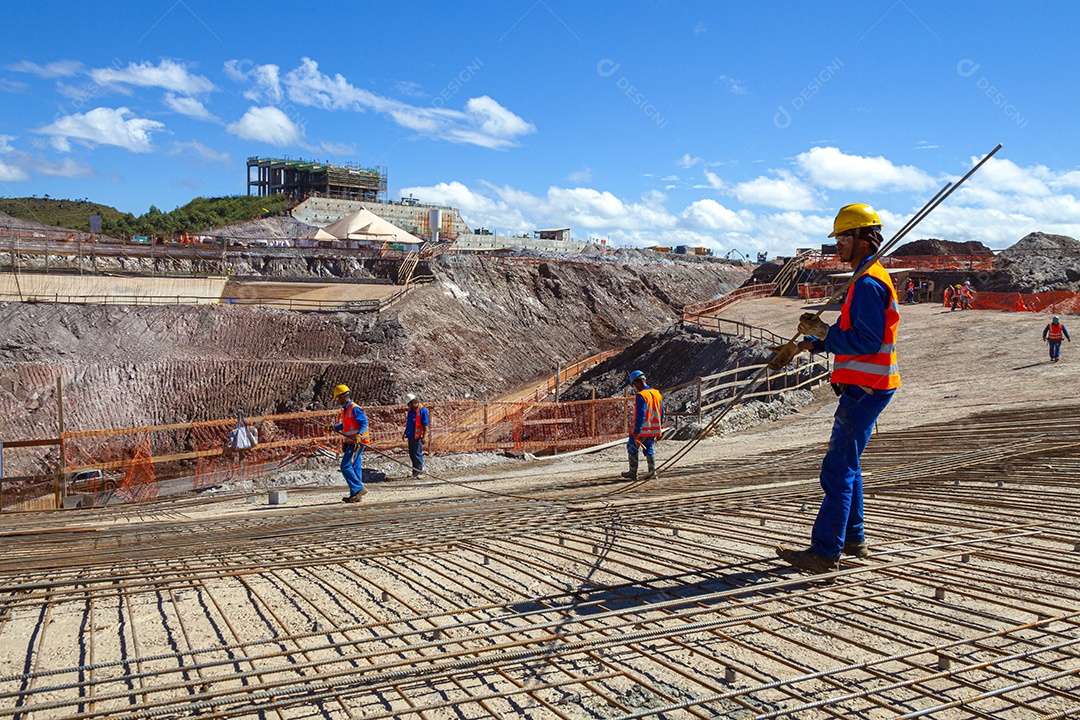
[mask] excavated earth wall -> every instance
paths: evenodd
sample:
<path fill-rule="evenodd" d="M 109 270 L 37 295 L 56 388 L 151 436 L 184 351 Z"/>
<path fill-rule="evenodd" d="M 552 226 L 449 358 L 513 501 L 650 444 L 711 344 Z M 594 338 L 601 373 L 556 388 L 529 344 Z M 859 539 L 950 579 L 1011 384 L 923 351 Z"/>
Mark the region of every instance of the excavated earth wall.
<path fill-rule="evenodd" d="M 720 263 L 648 264 L 446 256 L 429 262 L 431 282 L 415 287 L 379 316 L 338 312 L 295 312 L 250 306 L 135 307 L 0 303 L 0 413 L 4 419 L 0 440 L 53 436 L 57 429 L 56 378 L 62 379 L 66 429 L 116 428 L 222 418 L 242 409 L 249 416 L 329 407 L 331 386 L 346 381 L 363 404 L 396 404 L 406 391 L 430 398 L 491 398 L 553 373 L 556 366 L 603 350 L 628 346 L 646 332 L 676 323 L 682 305 L 707 300 L 742 284 L 749 272 Z"/>

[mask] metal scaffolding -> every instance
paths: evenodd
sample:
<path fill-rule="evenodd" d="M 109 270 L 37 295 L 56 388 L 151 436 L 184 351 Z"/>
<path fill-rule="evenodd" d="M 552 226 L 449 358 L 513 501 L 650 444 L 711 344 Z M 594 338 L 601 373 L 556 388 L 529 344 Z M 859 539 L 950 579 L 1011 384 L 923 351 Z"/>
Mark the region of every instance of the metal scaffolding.
<path fill-rule="evenodd" d="M 314 196 L 319 196 L 340 199 L 385 202 L 387 198 L 387 169 L 382 166 L 367 168 L 349 164 L 339 165 L 286 158 L 271 158 L 249 157 L 247 161 L 248 195 L 265 196 L 283 194 L 299 199 Z"/>

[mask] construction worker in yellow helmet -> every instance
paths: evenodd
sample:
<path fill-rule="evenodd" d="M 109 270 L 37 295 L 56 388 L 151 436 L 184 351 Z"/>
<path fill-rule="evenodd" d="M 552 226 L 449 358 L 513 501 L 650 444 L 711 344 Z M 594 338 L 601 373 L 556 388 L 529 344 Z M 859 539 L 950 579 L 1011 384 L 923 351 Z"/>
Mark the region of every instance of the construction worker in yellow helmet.
<path fill-rule="evenodd" d="M 780 369 L 801 351 L 834 353 L 834 369 L 830 380 L 840 396 L 831 436 L 821 467 L 820 482 L 825 495 L 813 526 L 809 549 L 797 550 L 781 546 L 776 551 L 781 559 L 800 570 L 812 574 L 838 570 L 841 553 L 864 558 L 868 553 L 864 529 L 862 480 L 860 457 L 878 417 L 900 384 L 896 355 L 896 343 L 899 320 L 898 298 L 892 280 L 875 256 L 882 242 L 880 217 L 871 206 L 859 203 L 842 207 L 837 214 L 830 237 L 836 238 L 838 257 L 852 268 L 856 277 L 844 296 L 838 320 L 830 326 L 813 313 L 803 313 L 798 326 L 805 339 L 777 347 L 769 368 Z"/>
<path fill-rule="evenodd" d="M 338 384 L 333 391 L 334 398 L 341 410 L 338 422 L 327 427 L 343 435 L 343 453 L 340 465 L 340 470 L 349 487 L 350 494 L 342 500 L 347 503 L 357 503 L 367 492 L 362 481 L 362 457 L 364 449 L 371 442 L 368 421 L 362 408 L 352 401 L 350 388 L 344 384 Z"/>

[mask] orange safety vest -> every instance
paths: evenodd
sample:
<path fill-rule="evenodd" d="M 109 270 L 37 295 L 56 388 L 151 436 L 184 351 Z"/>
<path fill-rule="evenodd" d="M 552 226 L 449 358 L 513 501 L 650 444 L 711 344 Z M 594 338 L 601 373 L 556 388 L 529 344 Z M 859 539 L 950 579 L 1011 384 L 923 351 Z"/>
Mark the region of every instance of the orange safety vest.
<path fill-rule="evenodd" d="M 650 388 L 646 388 L 638 393 L 645 401 L 645 417 L 639 437 L 660 437 L 662 434 L 662 397 L 660 391 Z"/>
<path fill-rule="evenodd" d="M 873 389 L 890 390 L 900 386 L 895 344 L 899 322 L 898 299 L 887 272 L 879 262 L 874 262 L 864 273 L 882 282 L 889 291 L 890 297 L 885 313 L 885 325 L 881 345 L 876 352 L 865 355 L 835 355 L 831 382 L 840 384 L 857 385 Z M 854 283 L 846 294 L 841 310 L 839 326 L 842 331 L 851 329 L 850 304 L 856 287 Z"/>
<path fill-rule="evenodd" d="M 345 444 L 353 444 L 357 439 L 363 445 L 368 445 L 371 443 L 370 430 L 366 430 L 362 433 L 360 433 L 358 424 L 351 409 L 357 404 L 351 401 L 341 409 L 341 418 L 342 432 L 345 437 Z"/>
<path fill-rule="evenodd" d="M 421 437 L 424 433 L 425 426 L 422 424 L 421 411 L 424 407 L 422 404 L 419 404 L 415 410 L 414 427 L 414 437 L 417 438 Z"/>
<path fill-rule="evenodd" d="M 1062 324 L 1054 325 L 1052 322 L 1048 327 L 1048 332 L 1047 339 L 1050 340 L 1060 341 L 1064 339 L 1064 327 Z"/>

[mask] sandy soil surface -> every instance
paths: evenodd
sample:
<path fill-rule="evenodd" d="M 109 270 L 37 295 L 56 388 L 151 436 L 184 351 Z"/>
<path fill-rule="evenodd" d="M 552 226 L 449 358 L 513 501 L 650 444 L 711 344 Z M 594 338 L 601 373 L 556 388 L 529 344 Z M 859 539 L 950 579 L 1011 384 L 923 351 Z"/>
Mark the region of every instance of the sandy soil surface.
<path fill-rule="evenodd" d="M 846 564 L 835 585 L 809 581 L 776 562 L 773 547 L 805 541 L 818 491 L 815 474 L 831 424 L 834 398 L 826 385 L 802 409 L 778 421 L 702 440 L 673 473 L 632 490 L 613 480 L 626 463 L 623 448 L 536 461 L 492 455 L 431 457 L 432 476 L 413 480 L 396 460 L 372 457 L 368 466 L 385 474 L 359 506 L 342 505 L 343 488 L 332 460 L 274 479 L 275 485 L 319 484 L 290 490 L 288 504 L 270 507 L 264 487 L 230 495 L 75 513 L 33 514 L 5 528 L 0 563 L 0 693 L 37 717 L 70 717 L 90 706 L 98 717 L 144 707 L 164 717 L 189 716 L 220 700 L 215 717 L 263 717 L 256 703 L 284 704 L 280 717 L 577 718 L 690 717 L 656 709 L 687 700 L 696 717 L 886 718 L 940 704 L 939 720 L 971 718 L 971 705 L 948 710 L 948 702 L 976 703 L 983 717 L 1067 717 L 1080 708 L 1073 643 L 1080 630 L 1074 488 L 1031 455 L 1016 455 L 1013 469 L 960 457 L 993 449 L 970 437 L 969 417 L 985 410 L 1024 410 L 1075 402 L 1071 366 L 1080 360 L 1066 344 L 1063 363 L 1049 364 L 1041 338 L 1045 315 L 948 311 L 928 305 L 902 308 L 900 360 L 904 386 L 878 422 L 885 439 L 920 424 L 941 429 L 926 435 L 948 448 L 953 474 L 907 472 L 908 458 L 881 460 L 866 497 L 875 554 Z M 806 305 L 771 299 L 736 305 L 731 316 L 788 335 Z M 1080 424 L 1057 432 L 1059 447 L 1077 447 Z M 683 445 L 666 440 L 658 451 L 662 461 Z M 1026 663 L 1004 660 L 1020 652 L 1040 653 Z M 999 697 L 1003 684 L 1032 681 Z M 1037 419 L 1063 425 L 1061 415 Z"/>
<path fill-rule="evenodd" d="M 1034 408 L 1080 399 L 1072 378 L 1080 358 L 1067 342 L 1062 350 L 1062 363 L 1050 364 L 1041 333 L 1049 319 L 1046 315 L 983 311 L 953 311 L 934 304 L 902 305 L 898 357 L 903 385 L 878 421 L 879 432 L 938 424 L 946 437 L 951 422 L 983 411 Z M 386 474 L 390 481 L 372 484 L 371 500 L 395 503 L 421 498 L 469 495 L 472 482 L 486 490 L 525 486 L 548 479 L 554 474 L 587 479 L 608 478 L 625 468 L 625 451 L 620 444 L 597 452 L 531 462 L 490 454 L 453 460 L 451 455 L 429 459 L 428 469 L 436 476 L 417 483 L 407 479 L 407 458 L 371 458 L 367 464 Z M 682 461 L 688 466 L 722 459 L 728 463 L 737 458 L 820 443 L 823 454 L 837 400 L 826 384 L 814 390 L 812 403 L 781 419 L 701 441 Z M 787 297 L 745 301 L 725 311 L 725 317 L 765 328 L 789 338 L 795 330 L 799 314 L 820 307 Z M 337 469 L 328 461 L 326 469 L 286 474 L 272 481 L 274 486 L 341 484 Z M 305 503 L 340 503 L 341 487 L 333 490 L 305 490 Z M 661 462 L 684 444 L 678 441 L 663 441 L 657 450 Z M 215 514 L 230 512 L 225 506 L 197 510 Z M 826 310 L 822 318 L 831 323 L 838 315 L 838 310 Z M 235 510 L 248 511 L 238 503 Z M 467 478 L 468 484 L 453 484 Z"/>

